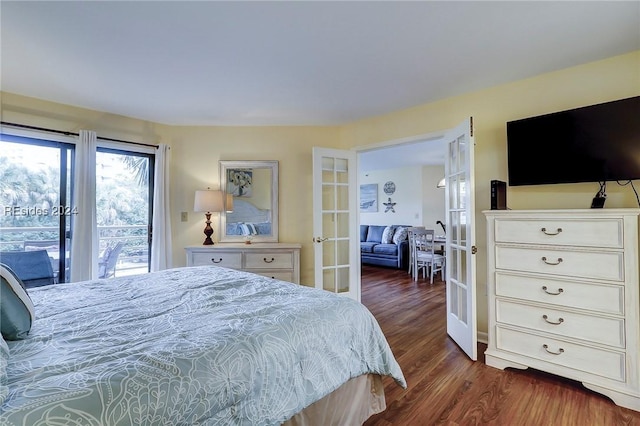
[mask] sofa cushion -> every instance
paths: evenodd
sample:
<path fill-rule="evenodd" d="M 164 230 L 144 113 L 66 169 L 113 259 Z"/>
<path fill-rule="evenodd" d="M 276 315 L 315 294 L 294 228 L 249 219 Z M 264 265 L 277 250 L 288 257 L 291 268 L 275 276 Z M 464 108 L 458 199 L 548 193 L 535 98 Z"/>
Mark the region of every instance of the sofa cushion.
<path fill-rule="evenodd" d="M 365 242 L 367 238 L 367 234 L 369 225 L 360 225 L 360 240 L 361 242 Z"/>
<path fill-rule="evenodd" d="M 373 250 L 376 245 L 379 245 L 379 243 L 373 242 L 360 242 L 361 252 L 369 253 L 373 253 L 374 252 Z"/>
<path fill-rule="evenodd" d="M 375 242 L 380 243 L 382 239 L 383 232 L 386 227 L 385 225 L 380 226 L 378 225 L 370 225 L 368 230 L 366 242 Z"/>
<path fill-rule="evenodd" d="M 389 255 L 396 256 L 397 254 L 398 247 L 396 244 L 390 243 L 392 244 L 378 244 L 373 247 L 373 253 L 385 255 Z"/>
<path fill-rule="evenodd" d="M 384 229 L 381 241 L 382 244 L 389 244 L 393 243 L 393 236 L 395 231 L 395 227 L 393 226 L 388 226 Z"/>

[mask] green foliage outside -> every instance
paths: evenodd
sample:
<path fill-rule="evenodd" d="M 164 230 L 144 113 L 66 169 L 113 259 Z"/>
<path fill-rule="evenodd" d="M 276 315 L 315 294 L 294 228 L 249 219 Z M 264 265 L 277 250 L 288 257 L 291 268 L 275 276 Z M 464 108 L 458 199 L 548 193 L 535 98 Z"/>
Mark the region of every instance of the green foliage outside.
<path fill-rule="evenodd" d="M 59 168 L 58 164 L 35 168 L 30 168 L 3 155 L 0 150 L 0 228 L 13 227 L 56 227 L 51 231 L 0 232 L 0 242 L 13 242 L 13 244 L 2 244 L 0 250 L 23 250 L 22 242 L 26 240 L 58 240 L 59 214 L 73 215 L 78 209 L 71 205 L 61 208 L 59 194 Z M 147 225 L 148 221 L 148 159 L 107 153 L 98 153 L 99 163 L 97 174 L 96 192 L 97 226 Z M 127 243 L 129 254 L 133 255 L 146 250 L 146 229 L 101 230 L 100 238 L 119 237 L 128 236 Z M 101 170 L 100 164 L 111 164 L 107 174 Z"/>

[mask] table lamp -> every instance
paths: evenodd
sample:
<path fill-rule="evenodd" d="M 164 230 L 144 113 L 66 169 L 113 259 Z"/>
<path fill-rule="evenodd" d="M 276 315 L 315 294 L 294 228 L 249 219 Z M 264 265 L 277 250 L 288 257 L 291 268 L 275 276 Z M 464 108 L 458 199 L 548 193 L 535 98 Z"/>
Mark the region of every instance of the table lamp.
<path fill-rule="evenodd" d="M 213 245 L 214 243 L 211 237 L 214 231 L 213 230 L 210 219 L 213 212 L 221 212 L 225 210 L 223 192 L 219 190 L 212 190 L 209 189 L 205 190 L 198 190 L 195 192 L 194 211 L 197 212 L 205 212 L 206 220 L 206 225 L 204 229 L 204 233 L 206 237 L 202 245 Z"/>

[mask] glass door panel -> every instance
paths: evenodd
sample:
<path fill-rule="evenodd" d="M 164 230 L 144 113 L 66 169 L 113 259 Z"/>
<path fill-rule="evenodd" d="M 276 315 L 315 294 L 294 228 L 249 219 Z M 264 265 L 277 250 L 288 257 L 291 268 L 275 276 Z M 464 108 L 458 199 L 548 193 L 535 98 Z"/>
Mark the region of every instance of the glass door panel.
<path fill-rule="evenodd" d="M 336 292 L 335 281 L 336 281 L 335 276 L 335 271 L 332 269 L 326 269 L 321 273 L 323 274 L 322 283 L 322 288 L 327 291 L 334 292 Z"/>
<path fill-rule="evenodd" d="M 334 221 L 334 213 L 323 213 L 322 216 L 323 222 L 324 236 L 328 238 L 333 238 L 337 237 L 335 233 L 336 229 L 333 225 Z"/>
<path fill-rule="evenodd" d="M 145 273 L 149 271 L 150 253 L 149 227 L 151 219 L 151 181 L 152 159 L 150 155 L 100 148 L 96 154 L 96 209 L 99 240 L 98 278 L 104 278 Z"/>
<path fill-rule="evenodd" d="M 335 187 L 332 185 L 323 185 L 322 193 L 323 199 L 322 197 L 323 208 L 326 210 L 334 210 L 335 202 Z"/>
<path fill-rule="evenodd" d="M 68 205 L 71 193 L 71 167 L 74 146 L 66 143 L 8 135 L 0 135 L 0 201 L 3 211 L 0 217 L 0 251 L 28 251 L 43 250 L 47 252 L 53 272 L 55 282 L 67 282 L 69 278 L 69 232 L 71 219 L 76 212 L 74 208 Z"/>
<path fill-rule="evenodd" d="M 336 293 L 349 293 L 350 289 L 350 280 L 349 282 L 350 275 L 350 271 L 348 266 L 337 269 L 337 281 L 336 286 L 337 284 Z"/>

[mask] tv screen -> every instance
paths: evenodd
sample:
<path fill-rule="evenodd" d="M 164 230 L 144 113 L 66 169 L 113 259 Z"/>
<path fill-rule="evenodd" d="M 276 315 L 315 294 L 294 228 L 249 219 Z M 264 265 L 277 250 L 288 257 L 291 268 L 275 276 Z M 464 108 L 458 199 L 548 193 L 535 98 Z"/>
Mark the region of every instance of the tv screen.
<path fill-rule="evenodd" d="M 508 178 L 510 186 L 585 182 L 622 181 L 640 179 L 640 96 L 534 117 L 507 122 Z"/>

